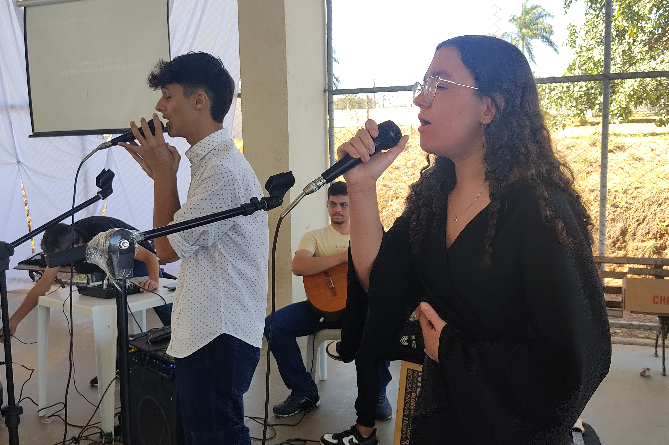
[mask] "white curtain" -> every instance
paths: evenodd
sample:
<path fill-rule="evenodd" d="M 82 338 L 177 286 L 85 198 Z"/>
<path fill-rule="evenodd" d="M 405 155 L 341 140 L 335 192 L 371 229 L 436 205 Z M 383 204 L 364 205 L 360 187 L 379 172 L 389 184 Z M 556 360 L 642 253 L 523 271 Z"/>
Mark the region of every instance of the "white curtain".
<path fill-rule="evenodd" d="M 37 228 L 71 208 L 75 172 L 82 159 L 105 139 L 101 136 L 30 138 L 31 126 L 26 74 L 23 29 L 23 10 L 15 6 L 14 0 L 0 0 L 0 187 L 0 240 L 11 242 L 28 232 L 27 216 L 21 189 L 23 185 L 33 228 Z M 169 0 L 170 47 L 172 57 L 192 51 L 208 52 L 220 58 L 238 86 L 239 82 L 239 49 L 236 0 Z M 98 190 L 94 180 L 103 168 L 111 169 L 116 175 L 113 182 L 114 193 L 106 200 L 106 215 L 116 217 L 142 230 L 152 229 L 153 183 L 130 156 L 121 147 L 113 147 L 105 151 L 96 153 L 83 166 L 78 178 L 76 201 L 77 205 L 94 196 Z M 7 273 L 9 290 L 28 285 L 30 281 L 26 272 L 11 269 L 20 261 L 32 255 L 30 243 L 26 242 L 16 248 Z M 180 199 L 185 200 L 190 178 L 189 162 L 183 156 L 178 176 Z M 88 216 L 101 214 L 105 203 L 99 202 L 75 215 L 75 220 Z M 189 145 L 183 139 L 167 140 L 183 154 Z M 228 113 L 223 125 L 232 133 L 234 113 Z M 176 275 L 178 271 L 178 263 L 166 266 L 167 271 Z M 35 252 L 40 251 L 39 244 L 41 239 L 40 235 L 35 238 Z"/>

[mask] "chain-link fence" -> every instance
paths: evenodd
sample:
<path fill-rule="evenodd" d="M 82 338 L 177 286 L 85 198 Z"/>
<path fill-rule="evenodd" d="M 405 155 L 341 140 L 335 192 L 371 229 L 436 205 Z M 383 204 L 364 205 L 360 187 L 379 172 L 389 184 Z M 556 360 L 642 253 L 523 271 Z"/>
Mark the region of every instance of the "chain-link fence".
<path fill-rule="evenodd" d="M 669 195 L 668 191 L 669 165 L 666 161 L 669 151 L 669 129 L 656 127 L 653 116 L 638 115 L 628 123 L 611 125 L 608 140 L 608 165 L 605 185 L 607 189 L 606 208 L 606 256 L 619 256 L 642 257 L 669 256 Z M 601 158 L 601 117 L 595 117 L 572 125 L 559 132 L 554 132 L 554 143 L 559 157 L 567 162 L 574 173 L 576 186 L 584 199 L 597 228 L 600 196 Z"/>
<path fill-rule="evenodd" d="M 363 127 L 367 119 L 372 119 L 379 123 L 390 119 L 399 126 L 403 134 L 410 136 L 407 147 L 397 160 L 381 177 L 377 188 L 382 222 L 386 228 L 390 227 L 397 216 L 399 216 L 404 208 L 404 202 L 409 190 L 409 186 L 418 179 L 421 167 L 425 165 L 426 154 L 419 147 L 419 135 L 417 130 L 419 123 L 417 118 L 418 110 L 412 103 L 412 93 L 409 87 L 405 87 L 403 91 L 388 91 L 382 92 L 337 94 L 334 98 L 334 145 L 338 146 L 351 138 L 359 128 Z"/>
<path fill-rule="evenodd" d="M 669 256 L 669 162 L 669 129 L 655 126 L 653 110 L 639 109 L 636 117 L 626 124 L 610 124 L 608 151 L 606 256 Z M 334 135 L 335 147 L 346 141 L 369 119 L 381 122 L 390 119 L 399 125 L 403 133 L 410 135 L 407 151 L 381 179 L 378 190 L 383 224 L 388 227 L 402 211 L 410 183 L 417 179 L 420 169 L 425 163 L 425 155 L 419 148 L 417 109 L 412 103 L 412 95 L 408 87 L 403 87 L 404 91 L 366 92 L 354 94 L 352 89 L 334 96 Z M 599 209 L 602 135 L 601 116 L 596 115 L 580 122 L 576 122 L 564 129 L 553 131 L 553 143 L 558 156 L 568 164 L 574 173 L 576 185 L 584 200 L 597 228 Z M 547 112 L 549 124 L 552 116 Z"/>
<path fill-rule="evenodd" d="M 564 129 L 553 131 L 553 142 L 557 154 L 573 171 L 577 187 L 593 219 L 595 230 L 593 235 L 596 239 L 601 231 L 604 235 L 605 251 L 599 253 L 610 256 L 669 256 L 669 201 L 668 182 L 669 164 L 665 161 L 669 154 L 669 129 L 653 125 L 656 118 L 652 110 L 640 108 L 636 116 L 625 124 L 610 124 L 598 114 L 580 122 L 575 122 Z M 405 151 L 380 180 L 379 195 L 384 226 L 389 226 L 402 211 L 409 186 L 417 179 L 426 157 L 419 147 L 417 109 L 412 102 L 411 86 L 332 90 L 330 150 L 350 139 L 368 118 L 378 121 L 393 120 L 410 138 Z M 646 72 L 642 73 L 613 73 L 537 79 L 538 84 L 573 82 L 633 82 L 637 79 L 667 76 L 667 72 Z M 232 137 L 241 149 L 241 96 L 238 101 Z M 599 224 L 603 201 L 606 218 L 603 226 Z M 546 111 L 549 122 L 553 120 L 555 111 Z M 609 136 L 602 137 L 603 129 Z M 606 155 L 602 157 L 602 146 Z"/>

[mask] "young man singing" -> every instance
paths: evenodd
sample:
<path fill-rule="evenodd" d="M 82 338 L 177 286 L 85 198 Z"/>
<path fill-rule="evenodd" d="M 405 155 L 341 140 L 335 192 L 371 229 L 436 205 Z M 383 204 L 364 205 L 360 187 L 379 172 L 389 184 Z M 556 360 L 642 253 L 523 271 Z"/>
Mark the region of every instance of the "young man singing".
<path fill-rule="evenodd" d="M 177 441 L 182 444 L 251 444 L 249 432 L 244 423 L 243 395 L 248 389 L 260 355 L 267 298 L 268 258 L 268 225 L 266 212 L 257 212 L 249 216 L 240 216 L 176 233 L 154 240 L 160 261 L 172 262 L 181 259 L 179 279 L 173 304 L 172 335 L 167 352 L 175 358 L 177 393 Z M 236 147 L 222 124 L 236 94 L 233 80 L 219 59 L 207 53 L 187 53 L 168 62 L 160 61 L 149 76 L 149 86 L 163 92 L 155 108 L 167 122 L 168 134 L 173 137 L 184 137 L 191 146 L 185 153 L 191 164 L 191 181 L 186 201 L 181 205 L 177 189 L 177 173 L 180 157 L 176 149 L 165 142 L 162 133 L 151 134 L 146 120 L 142 119 L 143 138 L 134 122 L 130 124 L 138 143 L 122 144 L 154 181 L 154 226 L 158 227 L 238 207 L 263 193 L 254 171 Z M 153 114 L 154 123 L 159 127 L 158 115 Z"/>

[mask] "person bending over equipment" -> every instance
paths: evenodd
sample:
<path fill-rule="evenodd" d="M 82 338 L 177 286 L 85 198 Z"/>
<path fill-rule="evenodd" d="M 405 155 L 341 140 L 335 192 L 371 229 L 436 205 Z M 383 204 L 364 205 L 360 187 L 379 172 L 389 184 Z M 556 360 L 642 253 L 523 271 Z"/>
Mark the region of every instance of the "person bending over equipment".
<path fill-rule="evenodd" d="M 121 228 L 131 230 L 137 229 L 124 222 L 115 218 L 100 216 L 91 216 L 75 222 L 72 226 L 61 223 L 55 225 L 46 230 L 41 242 L 41 249 L 47 254 L 56 252 L 87 243 L 95 236 L 112 228 Z M 138 282 L 139 286 L 148 291 L 152 291 L 158 288 L 158 284 L 160 272 L 159 263 L 152 245 L 147 241 L 141 241 L 138 246 L 134 263 L 133 276 L 148 276 L 145 280 Z M 21 321 L 37 306 L 39 297 L 45 295 L 50 289 L 60 269 L 47 267 L 40 278 L 28 293 L 19 307 L 10 318 L 9 323 L 10 334 L 13 335 Z M 171 304 L 154 308 L 156 313 L 164 325 L 170 325 Z M 75 268 L 78 273 L 98 273 L 102 270 L 94 265 L 82 261 L 75 264 Z M 74 227 L 74 239 L 72 239 L 72 231 Z"/>

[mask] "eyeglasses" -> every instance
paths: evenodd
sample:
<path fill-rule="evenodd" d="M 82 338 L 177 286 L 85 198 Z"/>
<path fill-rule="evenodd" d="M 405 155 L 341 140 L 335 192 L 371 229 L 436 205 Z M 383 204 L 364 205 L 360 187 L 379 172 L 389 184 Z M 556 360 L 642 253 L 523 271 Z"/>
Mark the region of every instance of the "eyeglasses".
<path fill-rule="evenodd" d="M 426 101 L 430 103 L 433 101 L 436 95 L 437 87 L 440 82 L 445 82 L 450 84 L 459 86 L 464 87 L 475 90 L 480 90 L 476 87 L 458 83 L 450 80 L 444 79 L 438 76 L 430 76 L 422 83 L 416 82 L 413 87 L 413 99 L 415 100 L 418 95 L 422 92 Z"/>

